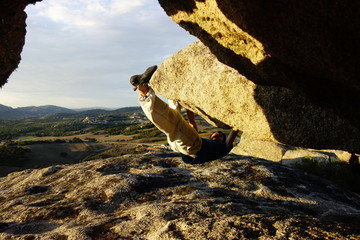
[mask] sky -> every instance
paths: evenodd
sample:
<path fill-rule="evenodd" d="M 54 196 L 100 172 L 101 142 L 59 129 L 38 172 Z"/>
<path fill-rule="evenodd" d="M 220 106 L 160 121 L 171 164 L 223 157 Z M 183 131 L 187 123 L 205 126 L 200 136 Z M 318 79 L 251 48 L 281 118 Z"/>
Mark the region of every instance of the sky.
<path fill-rule="evenodd" d="M 72 109 L 97 107 L 110 108 L 118 108 L 130 106 L 138 106 L 137 99 L 137 93 L 133 91 L 129 81 L 130 76 L 144 71 L 149 65 L 159 65 L 168 57 L 197 40 L 174 22 L 167 15 L 156 0 L 44 0 L 34 5 L 28 5 L 25 10 L 28 16 L 27 21 L 27 34 L 18 69 L 13 72 L 5 85 L 0 91 L 0 104 L 12 107 L 55 105 Z"/>

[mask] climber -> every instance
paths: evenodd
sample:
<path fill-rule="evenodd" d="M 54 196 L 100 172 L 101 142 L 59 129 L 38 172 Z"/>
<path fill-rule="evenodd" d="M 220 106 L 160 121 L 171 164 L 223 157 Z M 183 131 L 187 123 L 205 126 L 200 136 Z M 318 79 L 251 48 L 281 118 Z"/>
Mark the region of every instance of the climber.
<path fill-rule="evenodd" d="M 180 112 L 180 106 L 176 102 L 169 100 L 169 105 L 156 96 L 155 92 L 149 85 L 150 78 L 156 70 L 158 66 L 151 66 L 143 74 L 135 75 L 130 78 L 130 82 L 134 87 L 134 91 L 138 90 L 140 95 L 138 100 L 147 118 L 161 131 L 167 136 L 167 140 L 172 150 L 180 153 L 182 158 L 185 163 L 192 164 L 202 163 L 221 158 L 229 153 L 233 146 L 233 142 L 239 131 L 235 129 L 232 130 L 227 138 L 225 134 L 220 131 L 212 133 L 208 139 L 202 138 L 199 136 L 193 112 L 186 110 L 189 122 L 185 121 Z"/>

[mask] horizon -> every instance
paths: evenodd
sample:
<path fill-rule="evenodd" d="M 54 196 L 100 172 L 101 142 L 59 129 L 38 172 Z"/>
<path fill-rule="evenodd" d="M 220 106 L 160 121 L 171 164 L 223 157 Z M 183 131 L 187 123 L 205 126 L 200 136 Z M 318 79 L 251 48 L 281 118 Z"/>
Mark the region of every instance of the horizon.
<path fill-rule="evenodd" d="M 131 106 L 138 106 L 137 96 L 129 82 L 130 76 L 143 72 L 149 65 L 159 65 L 168 57 L 197 40 L 168 17 L 157 1 L 153 0 L 137 0 L 130 2 L 115 0 L 106 1 L 98 0 L 91 1 L 79 0 L 72 2 L 65 0 L 48 0 L 34 5 L 28 5 L 25 10 L 28 16 L 26 22 L 27 30 L 24 48 L 21 54 L 22 59 L 17 69 L 10 76 L 7 83 L 0 89 L 0 104 L 13 108 L 33 106 L 53 105 L 71 109 L 88 108 L 99 106 L 116 109 Z"/>
<path fill-rule="evenodd" d="M 110 107 L 92 106 L 92 107 L 74 108 L 70 108 L 62 106 L 50 104 L 38 105 L 30 105 L 15 107 L 10 106 L 0 103 L 0 107 L 2 104 L 2 106 L 9 107 L 13 109 L 23 108 L 32 107 L 38 108 L 42 107 L 51 106 L 63 108 L 71 110 L 82 110 L 86 109 L 91 110 L 99 109 L 104 110 L 115 110 L 124 108 L 128 108 L 139 107 L 140 109 L 140 105 L 127 106 L 121 107 L 113 107 L 115 108 Z"/>

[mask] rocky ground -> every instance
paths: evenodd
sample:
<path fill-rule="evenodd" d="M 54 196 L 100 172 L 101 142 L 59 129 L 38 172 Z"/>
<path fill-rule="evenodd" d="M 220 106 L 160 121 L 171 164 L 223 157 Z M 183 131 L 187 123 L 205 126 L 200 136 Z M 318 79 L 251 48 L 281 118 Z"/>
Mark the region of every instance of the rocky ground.
<path fill-rule="evenodd" d="M 127 155 L 82 163 L 74 165 L 62 165 L 41 169 L 13 173 L 0 179 L 0 239 L 55 239 L 59 240 L 104 239 L 360 239 L 360 196 L 345 190 L 325 180 L 279 164 L 261 159 L 231 154 L 223 159 L 200 165 L 185 165 L 176 153 L 153 149 L 147 153 L 139 155 Z"/>

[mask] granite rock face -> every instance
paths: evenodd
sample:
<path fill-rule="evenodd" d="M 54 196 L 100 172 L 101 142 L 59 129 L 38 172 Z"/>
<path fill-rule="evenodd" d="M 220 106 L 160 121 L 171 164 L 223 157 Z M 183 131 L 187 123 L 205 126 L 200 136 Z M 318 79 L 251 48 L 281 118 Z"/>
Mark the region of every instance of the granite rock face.
<path fill-rule="evenodd" d="M 250 157 L 230 155 L 222 159 L 199 165 L 185 165 L 176 153 L 160 150 L 142 155 L 126 155 L 119 157 L 93 161 L 72 165 L 64 165 L 35 170 L 29 170 L 10 174 L 0 180 L 0 239 L 67 239 L 71 240 L 92 239 L 253 239 L 358 239 L 360 235 L 360 197 L 320 178 L 308 175 L 280 164 Z"/>
<path fill-rule="evenodd" d="M 312 102 L 321 106 L 333 108 L 338 114 L 347 119 L 358 128 L 360 128 L 360 83 L 359 79 L 360 45 L 360 2 L 356 0 L 331 2 L 320 0 L 315 2 L 311 0 L 300 1 L 278 1 L 212 0 L 158 0 L 162 7 L 171 18 L 182 27 L 200 39 L 217 57 L 220 61 L 237 70 L 248 79 L 257 84 L 286 87 L 309 98 Z"/>
<path fill-rule="evenodd" d="M 289 146 L 267 141 L 255 140 L 251 138 L 245 134 L 242 134 L 239 143 L 232 149 L 232 153 L 239 155 L 246 156 L 250 156 L 276 162 L 280 162 L 285 165 L 294 166 L 293 162 L 294 163 L 301 163 L 305 158 L 305 161 L 310 159 L 315 161 L 317 157 L 319 161 L 329 163 L 340 163 L 338 162 L 349 163 L 353 167 L 358 168 L 352 164 L 356 164 L 356 153 L 353 157 L 354 163 L 351 163 L 352 154 L 346 151 L 341 150 L 325 149 L 318 150 L 314 149 L 300 148 Z"/>
<path fill-rule="evenodd" d="M 27 5 L 31 3 L 33 4 L 42 0 L 2 0 L 0 3 L 0 67 L 0 88 L 6 83 L 8 78 L 12 72 L 16 69 L 20 61 L 21 57 L 21 52 L 23 48 L 25 42 L 26 28 L 26 14 L 24 10 Z"/>
<path fill-rule="evenodd" d="M 220 62 L 205 45 L 197 41 L 165 60 L 159 67 L 149 82 L 156 92 L 169 99 L 178 100 L 185 108 L 190 109 L 214 125 L 221 127 L 231 126 L 240 129 L 253 139 L 277 142 L 292 146 L 320 149 L 339 149 L 354 152 L 360 152 L 360 131 L 347 121 L 337 115 L 332 109 L 320 107 L 311 103 L 308 99 L 289 89 L 281 87 L 257 85 L 242 75 L 236 70 Z"/>

